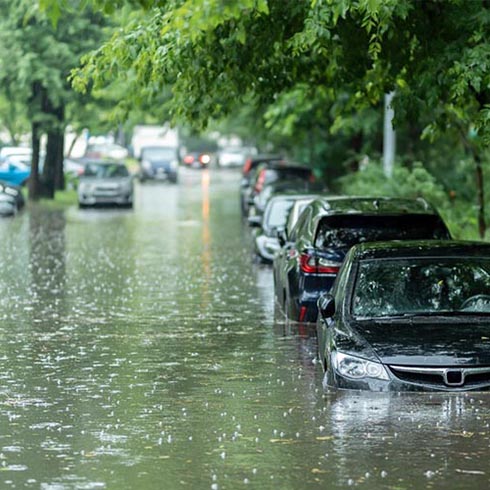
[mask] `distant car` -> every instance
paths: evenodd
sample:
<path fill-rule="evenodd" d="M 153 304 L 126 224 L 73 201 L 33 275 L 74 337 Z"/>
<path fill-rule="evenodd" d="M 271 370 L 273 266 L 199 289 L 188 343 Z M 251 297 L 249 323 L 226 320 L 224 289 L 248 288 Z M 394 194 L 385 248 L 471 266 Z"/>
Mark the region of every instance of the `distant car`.
<path fill-rule="evenodd" d="M 140 180 L 143 181 L 150 179 L 155 180 L 167 180 L 174 183 L 178 181 L 178 157 L 177 148 L 160 146 L 150 146 L 141 148 L 140 165 Z"/>
<path fill-rule="evenodd" d="M 190 152 L 185 155 L 182 160 L 183 164 L 187 167 L 198 168 L 207 168 L 211 161 L 211 155 L 206 152 L 202 152 L 197 151 L 193 152 Z"/>
<path fill-rule="evenodd" d="M 28 164 L 13 160 L 12 161 L 8 155 L 7 157 L 0 162 L 0 180 L 15 185 L 22 186 L 26 184 L 29 178 L 31 172 L 31 168 Z"/>
<path fill-rule="evenodd" d="M 315 322 L 317 317 L 317 301 L 320 294 L 331 288 L 347 251 L 355 244 L 371 241 L 429 239 L 451 239 L 450 233 L 437 211 L 422 199 L 405 199 L 366 197 L 362 198 L 344 197 L 330 197 L 315 200 L 304 209 L 294 228 L 288 236 L 287 253 L 281 255 L 281 262 L 274 260 L 275 295 L 277 303 L 290 320 L 305 322 Z"/>
<path fill-rule="evenodd" d="M 248 156 L 257 152 L 255 148 L 243 147 L 232 147 L 221 149 L 218 153 L 217 163 L 219 167 L 242 167 L 245 163 Z"/>
<path fill-rule="evenodd" d="M 32 157 L 32 148 L 28 147 L 14 146 L 5 146 L 0 149 L 0 162 L 8 157 L 9 157 L 14 155 L 18 157 L 22 156 L 24 161 L 25 159 L 29 163 Z"/>
<path fill-rule="evenodd" d="M 253 200 L 253 205 L 249 209 L 249 214 L 251 215 L 262 216 L 270 199 L 277 194 L 289 194 L 291 195 L 326 192 L 325 188 L 319 183 L 298 178 L 296 179 L 289 179 L 276 181 L 265 185 L 260 193 L 256 194 Z"/>
<path fill-rule="evenodd" d="M 16 210 L 17 211 L 21 210 L 25 205 L 25 199 L 20 186 L 14 185 L 4 181 L 0 181 L 0 194 L 5 195 L 4 202 L 14 200 L 15 204 Z"/>
<path fill-rule="evenodd" d="M 490 391 L 490 245 L 481 242 L 435 241 L 412 242 L 384 242 L 360 244 L 349 251 L 331 293 L 324 293 L 318 301 L 319 315 L 317 325 L 319 358 L 325 371 L 324 387 L 380 391 Z"/>
<path fill-rule="evenodd" d="M 254 156 L 249 156 L 244 163 L 242 170 L 242 179 L 240 183 L 240 208 L 243 217 L 248 216 L 250 198 L 256 169 L 260 166 L 264 167 L 273 162 L 285 161 L 280 155 L 256 155 Z"/>
<path fill-rule="evenodd" d="M 106 159 L 123 160 L 129 156 L 129 151 L 124 147 L 118 144 L 114 143 L 99 143 L 97 144 L 89 144 L 86 149 L 85 154 L 85 158 L 100 159 Z"/>
<path fill-rule="evenodd" d="M 298 194 L 280 194 L 272 197 L 267 204 L 264 212 L 263 217 L 255 216 L 250 217 L 249 221 L 252 226 L 256 227 L 257 230 L 254 237 L 254 250 L 257 256 L 262 260 L 266 262 L 272 262 L 276 253 L 280 250 L 280 245 L 278 235 L 280 232 L 284 231 L 290 210 L 296 201 L 304 201 L 307 196 Z"/>
<path fill-rule="evenodd" d="M 133 203 L 133 179 L 125 165 L 117 162 L 101 161 L 86 162 L 84 173 L 80 177 L 78 188 L 78 202 L 80 207 L 94 206 L 101 204 L 108 204 L 128 207 L 132 207 Z"/>
<path fill-rule="evenodd" d="M 262 164 L 257 167 L 251 182 L 252 184 L 250 190 L 247 195 L 248 199 L 248 208 L 249 214 L 258 211 L 253 209 L 255 204 L 259 203 L 259 206 L 265 206 L 266 200 L 259 195 L 267 188 L 266 194 L 269 193 L 269 198 L 273 189 L 269 186 L 277 185 L 288 186 L 288 181 L 291 182 L 295 181 L 293 185 L 297 187 L 299 192 L 301 192 L 300 186 L 305 190 L 305 185 L 309 188 L 316 184 L 314 175 L 311 169 L 307 167 L 282 160 L 278 161 L 272 161 Z M 304 182 L 304 187 L 300 182 Z"/>

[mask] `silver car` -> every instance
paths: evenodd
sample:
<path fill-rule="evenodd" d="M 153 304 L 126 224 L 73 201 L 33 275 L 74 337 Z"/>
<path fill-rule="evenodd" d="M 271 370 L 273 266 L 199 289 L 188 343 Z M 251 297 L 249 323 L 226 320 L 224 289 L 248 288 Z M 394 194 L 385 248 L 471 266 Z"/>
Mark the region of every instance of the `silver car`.
<path fill-rule="evenodd" d="M 78 202 L 80 207 L 94 206 L 100 204 L 108 204 L 132 207 L 133 203 L 133 179 L 125 165 L 116 162 L 100 161 L 86 162 L 83 174 L 80 177 L 78 188 Z"/>

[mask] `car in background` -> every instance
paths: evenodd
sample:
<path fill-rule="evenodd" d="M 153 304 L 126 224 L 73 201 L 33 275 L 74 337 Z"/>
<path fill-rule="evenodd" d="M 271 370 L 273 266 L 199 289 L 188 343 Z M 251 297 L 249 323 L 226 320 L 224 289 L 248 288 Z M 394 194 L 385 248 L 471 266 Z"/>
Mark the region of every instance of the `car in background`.
<path fill-rule="evenodd" d="M 25 205 L 25 199 L 21 187 L 4 181 L 0 181 L 0 194 L 6 195 L 8 199 L 4 199 L 4 201 L 13 198 L 15 203 L 16 211 L 21 210 Z"/>
<path fill-rule="evenodd" d="M 129 151 L 124 147 L 118 144 L 114 143 L 97 143 L 93 144 L 89 144 L 86 149 L 84 157 L 92 159 L 100 159 L 123 160 L 129 156 Z"/>
<path fill-rule="evenodd" d="M 268 202 L 264 212 L 263 216 L 253 216 L 249 217 L 249 224 L 257 229 L 254 238 L 254 252 L 263 262 L 272 262 L 275 255 L 280 249 L 278 234 L 284 231 L 290 211 L 296 201 L 305 201 L 307 196 L 299 194 L 280 194 L 272 197 Z"/>
<path fill-rule="evenodd" d="M 248 157 L 245 162 L 242 169 L 242 178 L 240 184 L 240 206 L 242 217 L 248 216 L 249 206 L 249 202 L 255 175 L 256 174 L 256 170 L 260 165 L 265 166 L 272 162 L 284 161 L 283 157 L 279 155 L 257 155 Z"/>
<path fill-rule="evenodd" d="M 219 150 L 217 157 L 217 165 L 220 167 L 242 167 L 245 163 L 246 160 L 249 155 L 256 154 L 257 150 L 255 148 L 245 147 L 230 147 Z"/>
<path fill-rule="evenodd" d="M 248 194 L 248 212 L 253 214 L 257 211 L 253 208 L 257 202 L 265 205 L 266 200 L 261 200 L 260 195 L 268 186 L 277 183 L 282 182 L 284 186 L 288 186 L 287 181 L 291 182 L 299 189 L 300 186 L 299 181 L 303 182 L 309 187 L 316 183 L 315 178 L 311 169 L 301 165 L 293 164 L 282 160 L 280 161 L 273 161 L 259 165 L 256 169 L 252 182 L 251 188 Z M 269 192 L 270 198 L 271 188 L 265 192 Z"/>
<path fill-rule="evenodd" d="M 211 155 L 206 152 L 202 152 L 196 151 L 194 152 L 189 152 L 183 157 L 182 161 L 184 166 L 191 168 L 207 168 L 211 161 Z"/>
<path fill-rule="evenodd" d="M 481 242 L 431 241 L 401 242 L 369 243 L 356 245 L 348 253 L 331 293 L 322 294 L 318 302 L 319 313 L 317 327 L 319 358 L 325 371 L 324 387 L 380 391 L 440 391 L 453 392 L 490 390 L 490 245 Z"/>
<path fill-rule="evenodd" d="M 112 161 L 90 161 L 85 164 L 85 168 L 83 173 L 80 177 L 77 191 L 79 207 L 83 207 L 101 205 L 115 205 L 127 207 L 133 207 L 133 178 L 124 164 Z"/>
<path fill-rule="evenodd" d="M 14 156 L 18 159 L 22 158 L 22 161 L 29 163 L 32 158 L 32 148 L 28 147 L 14 146 L 5 146 L 0 149 L 0 162 L 8 157 Z"/>
<path fill-rule="evenodd" d="M 27 164 L 7 156 L 0 163 L 0 180 L 8 183 L 13 185 L 22 186 L 26 184 L 29 178 L 31 171 L 30 164 Z"/>
<path fill-rule="evenodd" d="M 249 209 L 249 216 L 262 216 L 269 201 L 274 195 L 287 193 L 292 195 L 297 194 L 317 193 L 326 192 L 326 189 L 319 183 L 308 180 L 300 179 L 288 179 L 273 182 L 264 186 L 261 192 L 254 197 L 253 204 Z"/>
<path fill-rule="evenodd" d="M 450 234 L 444 222 L 435 209 L 422 199 L 408 199 L 365 197 L 329 197 L 315 200 L 304 209 L 295 226 L 288 237 L 287 253 L 283 255 L 283 261 L 274 261 L 274 270 L 276 302 L 290 320 L 304 322 L 314 322 L 317 318 L 317 300 L 321 293 L 330 290 L 345 256 L 350 247 L 358 243 L 372 241 L 430 239 L 451 239 Z"/>
<path fill-rule="evenodd" d="M 178 148 L 161 146 L 148 146 L 141 148 L 140 163 L 140 168 L 139 175 L 142 182 L 149 179 L 154 180 L 168 180 L 169 182 L 176 183 L 178 179 Z"/>

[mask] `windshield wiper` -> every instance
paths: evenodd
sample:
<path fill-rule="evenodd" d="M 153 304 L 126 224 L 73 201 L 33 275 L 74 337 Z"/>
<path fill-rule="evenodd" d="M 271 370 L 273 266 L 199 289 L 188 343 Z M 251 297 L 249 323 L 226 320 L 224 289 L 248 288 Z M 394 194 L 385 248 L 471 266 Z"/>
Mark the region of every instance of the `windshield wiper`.
<path fill-rule="evenodd" d="M 387 316 L 373 317 L 357 317 L 357 321 L 364 321 L 387 322 L 404 320 L 411 321 L 421 319 L 438 317 L 445 318 L 457 318 L 466 316 L 477 317 L 483 317 L 487 318 L 490 317 L 490 311 L 486 312 L 465 310 L 452 310 L 450 311 L 417 312 L 406 313 Z"/>

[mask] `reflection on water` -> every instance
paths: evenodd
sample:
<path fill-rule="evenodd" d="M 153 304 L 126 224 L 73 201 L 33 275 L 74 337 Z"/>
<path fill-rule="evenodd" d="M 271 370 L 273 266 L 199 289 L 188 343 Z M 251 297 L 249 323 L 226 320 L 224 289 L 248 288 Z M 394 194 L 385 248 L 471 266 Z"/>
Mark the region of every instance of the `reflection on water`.
<path fill-rule="evenodd" d="M 316 360 L 316 338 L 310 327 L 274 319 L 273 286 L 270 268 L 251 263 L 248 231 L 240 222 L 237 193 L 239 173 L 184 171 L 178 186 L 161 183 L 137 187 L 135 210 L 80 210 L 72 208 L 62 212 L 36 207 L 14 219 L 0 222 L 2 272 L 0 279 L 2 318 L 0 329 L 0 488 L 67 489 L 277 488 L 290 489 L 363 487 L 368 488 L 485 488 L 490 474 L 488 459 L 490 411 L 488 395 L 407 395 L 336 392 L 323 395 L 321 367 Z"/>

